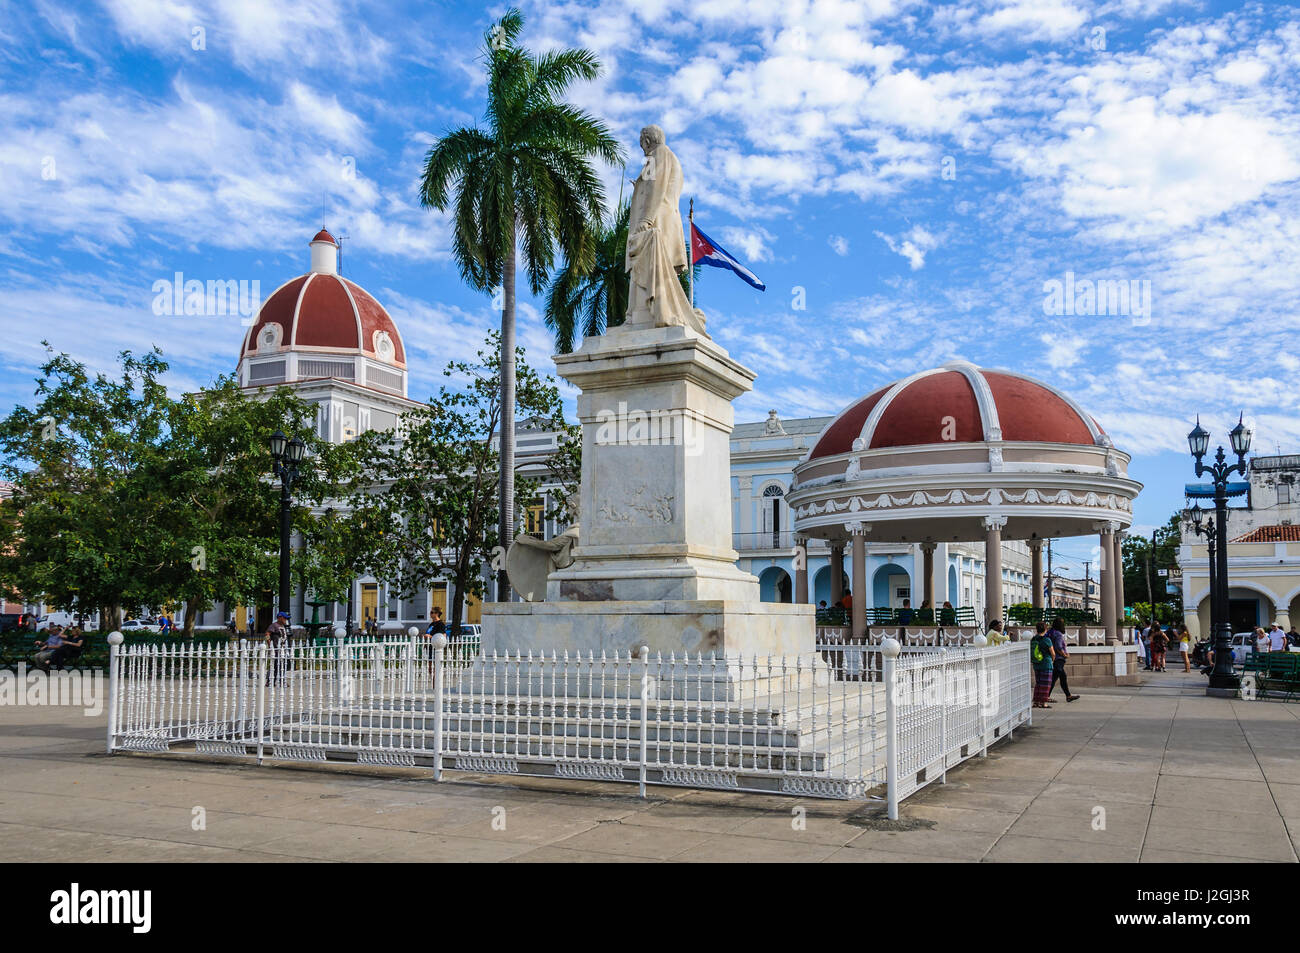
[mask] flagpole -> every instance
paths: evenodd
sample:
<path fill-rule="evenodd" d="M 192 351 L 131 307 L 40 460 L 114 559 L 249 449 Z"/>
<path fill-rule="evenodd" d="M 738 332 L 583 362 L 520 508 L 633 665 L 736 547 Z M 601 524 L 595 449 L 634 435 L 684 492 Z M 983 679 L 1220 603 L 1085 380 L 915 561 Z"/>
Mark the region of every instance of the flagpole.
<path fill-rule="evenodd" d="M 690 307 L 694 310 L 693 254 L 693 197 L 689 199 L 688 214 L 688 280 L 690 295 Z"/>

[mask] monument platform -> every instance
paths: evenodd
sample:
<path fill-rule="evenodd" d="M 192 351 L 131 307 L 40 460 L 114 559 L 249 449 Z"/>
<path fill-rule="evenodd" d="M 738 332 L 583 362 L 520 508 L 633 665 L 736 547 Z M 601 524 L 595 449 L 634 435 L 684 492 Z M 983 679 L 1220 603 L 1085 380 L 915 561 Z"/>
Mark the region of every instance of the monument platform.
<path fill-rule="evenodd" d="M 716 600 L 692 601 L 664 600 L 660 601 L 618 601 L 511 603 L 486 603 L 483 607 L 483 653 L 525 654 L 532 652 L 635 654 L 643 644 L 666 657 L 671 653 L 736 658 L 814 655 L 815 609 L 812 605 Z"/>

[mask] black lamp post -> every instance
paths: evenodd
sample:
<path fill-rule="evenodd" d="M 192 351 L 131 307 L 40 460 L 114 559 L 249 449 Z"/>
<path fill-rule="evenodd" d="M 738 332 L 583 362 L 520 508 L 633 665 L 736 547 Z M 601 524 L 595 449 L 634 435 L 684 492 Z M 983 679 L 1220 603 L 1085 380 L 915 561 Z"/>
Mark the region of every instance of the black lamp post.
<path fill-rule="evenodd" d="M 1198 536 L 1203 536 L 1207 538 L 1209 590 L 1211 595 L 1212 616 L 1211 625 L 1211 637 L 1214 637 L 1214 628 L 1213 611 L 1214 601 L 1217 597 L 1217 558 L 1216 554 L 1217 534 L 1215 521 L 1205 519 L 1205 511 L 1201 510 L 1198 504 L 1194 504 L 1192 508 L 1185 513 L 1186 519 L 1190 529 Z"/>
<path fill-rule="evenodd" d="M 298 477 L 298 466 L 305 454 L 305 443 L 299 438 L 289 439 L 278 429 L 271 437 L 269 443 L 273 462 L 273 474 L 281 479 L 281 494 L 280 560 L 279 569 L 279 610 L 290 615 L 290 558 L 291 496 L 292 486 Z"/>
<path fill-rule="evenodd" d="M 1215 664 L 1209 680 L 1209 692 L 1236 692 L 1240 682 L 1233 668 L 1231 652 L 1231 626 L 1228 607 L 1228 575 L 1226 515 L 1228 478 L 1234 473 L 1247 474 L 1245 457 L 1250 448 L 1251 434 L 1239 416 L 1239 424 L 1229 432 L 1231 447 L 1237 458 L 1236 463 L 1227 463 L 1223 447 L 1219 446 L 1213 463 L 1207 467 L 1202 461 L 1208 449 L 1210 434 L 1198 423 L 1188 435 L 1189 448 L 1195 461 L 1195 472 L 1198 478 L 1208 473 L 1212 477 L 1215 493 L 1215 510 L 1214 529 L 1217 545 L 1213 549 L 1216 566 L 1211 591 L 1211 612 L 1214 635 Z"/>

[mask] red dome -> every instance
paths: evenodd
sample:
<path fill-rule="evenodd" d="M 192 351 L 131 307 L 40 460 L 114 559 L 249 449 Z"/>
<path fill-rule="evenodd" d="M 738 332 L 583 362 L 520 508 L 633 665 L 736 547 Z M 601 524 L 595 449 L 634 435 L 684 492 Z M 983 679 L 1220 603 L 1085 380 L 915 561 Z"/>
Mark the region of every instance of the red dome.
<path fill-rule="evenodd" d="M 405 367 L 404 347 L 396 326 L 384 308 L 366 291 L 351 281 L 334 274 L 314 272 L 293 279 L 281 286 L 266 299 L 244 343 L 244 355 L 251 356 L 258 353 L 259 334 L 266 325 L 274 323 L 281 327 L 280 341 L 282 346 L 310 349 L 346 350 L 359 351 L 374 359 Z M 380 354 L 376 349 L 377 332 L 384 332 L 392 345 L 391 355 Z M 320 233 L 333 242 L 327 231 Z"/>
<path fill-rule="evenodd" d="M 947 442 L 1016 441 L 1093 445 L 1106 443 L 1104 432 L 1073 400 L 1047 384 L 1006 371 L 985 371 L 962 361 L 917 374 L 875 391 L 847 408 L 824 429 L 810 454 L 810 459 L 847 453 L 859 437 L 862 449 L 914 446 Z"/>
<path fill-rule="evenodd" d="M 324 241 L 337 246 L 337 243 L 331 234 L 324 228 L 313 237 L 312 241 Z"/>

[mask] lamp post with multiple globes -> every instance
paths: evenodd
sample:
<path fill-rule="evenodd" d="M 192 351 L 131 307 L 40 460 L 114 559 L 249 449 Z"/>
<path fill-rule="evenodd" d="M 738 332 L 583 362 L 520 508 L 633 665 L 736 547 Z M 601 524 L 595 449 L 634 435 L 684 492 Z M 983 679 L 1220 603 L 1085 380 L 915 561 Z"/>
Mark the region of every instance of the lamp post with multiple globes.
<path fill-rule="evenodd" d="M 1198 478 L 1209 473 L 1213 481 L 1215 507 L 1213 531 L 1218 545 L 1212 547 L 1215 563 L 1211 589 L 1211 619 L 1215 656 L 1214 668 L 1210 676 L 1209 691 L 1213 693 L 1235 692 L 1239 686 L 1239 679 L 1233 668 L 1231 649 L 1231 628 L 1228 605 L 1228 573 L 1226 516 L 1228 495 L 1227 488 L 1229 477 L 1236 473 L 1247 474 L 1246 455 L 1249 451 L 1252 434 L 1241 419 L 1229 434 L 1230 445 L 1237 458 L 1235 463 L 1226 462 L 1223 446 L 1218 447 L 1214 462 L 1206 466 L 1202 461 L 1208 449 L 1210 434 L 1199 424 L 1199 417 L 1195 427 L 1188 435 L 1189 447 L 1195 462 L 1195 472 Z"/>

